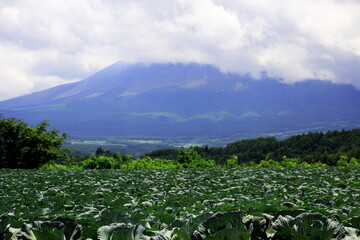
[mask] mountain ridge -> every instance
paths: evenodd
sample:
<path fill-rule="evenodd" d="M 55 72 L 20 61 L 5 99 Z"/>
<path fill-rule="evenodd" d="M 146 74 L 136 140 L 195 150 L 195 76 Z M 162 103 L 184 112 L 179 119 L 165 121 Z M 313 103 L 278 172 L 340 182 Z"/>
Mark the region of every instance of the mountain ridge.
<path fill-rule="evenodd" d="M 33 124 L 43 120 L 50 120 L 53 127 L 74 135 L 101 135 L 105 136 L 118 135 L 185 136 L 210 135 L 216 137 L 237 134 L 279 132 L 296 129 L 315 128 L 323 127 L 324 129 L 349 128 L 360 126 L 360 91 L 350 85 L 311 80 L 288 85 L 273 79 L 254 80 L 248 75 L 242 76 L 231 73 L 223 73 L 214 66 L 193 63 L 187 64 L 130 64 L 116 63 L 81 81 L 58 86 L 47 90 L 0 102 L 0 110 L 4 115 L 23 119 Z"/>

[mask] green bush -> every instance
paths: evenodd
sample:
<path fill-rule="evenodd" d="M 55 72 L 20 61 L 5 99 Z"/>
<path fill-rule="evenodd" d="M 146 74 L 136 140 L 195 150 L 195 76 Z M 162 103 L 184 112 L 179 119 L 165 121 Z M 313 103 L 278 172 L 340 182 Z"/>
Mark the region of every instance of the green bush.
<path fill-rule="evenodd" d="M 307 162 L 297 158 L 288 158 L 284 156 L 282 161 L 281 162 L 281 166 L 284 167 L 324 167 L 328 166 L 327 164 L 318 162 L 312 163 L 311 164 Z"/>
<path fill-rule="evenodd" d="M 74 165 L 68 165 L 60 164 L 52 162 L 51 163 L 47 163 L 43 165 L 38 169 L 43 170 L 80 170 L 81 168 L 80 166 Z"/>
<path fill-rule="evenodd" d="M 203 159 L 199 153 L 192 148 L 188 149 L 190 150 L 185 151 L 184 149 L 180 149 L 178 153 L 177 159 L 178 163 L 182 165 L 184 169 L 185 168 L 214 168 L 218 167 L 218 166 L 214 160 Z"/>
<path fill-rule="evenodd" d="M 181 165 L 175 162 L 170 160 L 160 159 L 153 159 L 150 157 L 146 156 L 140 159 L 133 159 L 124 163 L 121 167 L 123 169 L 172 169 L 181 168 Z"/>
<path fill-rule="evenodd" d="M 257 165 L 254 161 L 250 161 L 250 162 L 241 163 L 240 166 L 240 167 L 245 168 L 256 168 L 257 166 Z"/>
<path fill-rule="evenodd" d="M 308 164 L 297 158 L 288 158 L 284 156 L 281 162 L 281 166 L 284 167 L 304 167 L 308 166 Z"/>
<path fill-rule="evenodd" d="M 259 164 L 258 163 L 257 167 L 268 168 L 277 168 L 282 167 L 280 163 L 274 160 L 270 159 L 271 160 L 261 160 Z"/>
<path fill-rule="evenodd" d="M 225 164 L 224 167 L 227 168 L 234 168 L 239 167 L 238 162 L 238 157 L 236 155 L 232 155 L 229 159 L 227 159 Z"/>
<path fill-rule="evenodd" d="M 360 166 L 360 160 L 355 158 L 351 158 L 349 164 L 349 166 L 353 166 L 356 167 Z"/>
<path fill-rule="evenodd" d="M 119 169 L 121 164 L 121 160 L 113 158 L 114 157 L 100 156 L 92 155 L 91 157 L 85 160 L 81 163 L 81 167 L 84 169 Z"/>
<path fill-rule="evenodd" d="M 328 167 L 328 165 L 324 163 L 318 162 L 310 164 L 310 167 Z"/>
<path fill-rule="evenodd" d="M 337 166 L 346 167 L 356 167 L 360 166 L 360 160 L 353 157 L 354 158 L 350 158 L 346 156 L 341 156 L 339 160 L 337 162 Z"/>
<path fill-rule="evenodd" d="M 187 169 L 188 168 L 215 168 L 219 167 L 214 160 L 205 159 L 199 158 L 201 159 L 196 159 L 189 164 L 185 165 Z"/>
<path fill-rule="evenodd" d="M 317 162 L 310 164 L 305 161 L 302 160 L 297 158 L 287 158 L 285 155 L 280 163 L 271 159 L 266 159 L 261 161 L 256 167 L 268 167 L 277 168 L 282 167 L 289 168 L 308 167 L 327 167 L 328 165 L 324 163 Z"/>

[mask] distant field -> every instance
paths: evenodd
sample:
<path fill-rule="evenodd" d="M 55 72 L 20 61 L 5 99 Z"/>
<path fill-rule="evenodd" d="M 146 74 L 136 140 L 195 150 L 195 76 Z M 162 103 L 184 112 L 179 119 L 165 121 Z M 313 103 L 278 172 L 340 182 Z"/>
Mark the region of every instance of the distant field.
<path fill-rule="evenodd" d="M 306 133 L 310 131 L 320 131 L 323 129 L 304 129 L 296 131 L 288 131 L 276 133 L 270 133 L 252 134 L 228 136 L 224 137 L 203 136 L 199 137 L 167 137 L 145 136 L 72 136 L 70 140 L 66 143 L 64 147 L 69 148 L 80 154 L 94 154 L 98 147 L 102 147 L 103 149 L 115 152 L 120 152 L 123 154 L 130 154 L 136 157 L 138 157 L 152 151 L 161 149 L 172 148 L 187 148 L 197 146 L 203 146 L 207 145 L 210 147 L 223 147 L 232 142 L 260 137 L 275 137 L 278 139 L 284 139 L 297 134 Z"/>
<path fill-rule="evenodd" d="M 141 136 L 130 136 L 128 137 L 85 137 L 75 138 L 66 143 L 64 147 L 71 149 L 77 153 L 82 154 L 94 154 L 98 147 L 114 152 L 120 152 L 123 154 L 129 154 L 138 157 L 152 151 L 160 149 L 173 148 L 182 148 L 180 147 L 188 148 L 192 146 L 203 146 L 207 145 L 212 146 L 223 146 L 232 141 L 228 139 L 224 139 L 196 138 L 179 137 L 175 138 L 161 138 Z"/>
<path fill-rule="evenodd" d="M 82 225 L 82 237 L 97 239 L 97 230 L 102 226 L 108 226 L 113 223 L 127 223 L 122 225 L 112 225 L 112 231 L 134 230 L 139 225 L 144 226 L 138 234 L 145 236 L 158 236 L 166 233 L 175 237 L 170 239 L 204 239 L 224 239 L 221 234 L 239 234 L 243 231 L 245 236 L 255 234 L 251 228 L 263 233 L 268 238 L 290 231 L 292 235 L 307 236 L 329 230 L 332 236 L 339 229 L 343 232 L 339 239 L 357 230 L 345 227 L 360 228 L 360 168 L 326 168 L 272 169 L 224 169 L 192 170 L 128 170 L 60 171 L 19 170 L 0 169 L 0 212 L 5 214 L 0 219 L 0 228 L 6 222 L 14 229 L 22 227 L 24 222 L 29 223 L 35 220 L 50 221 L 56 218 L 58 222 L 67 222 L 66 228 L 70 228 L 69 221 Z M 309 224 L 309 232 L 296 232 L 291 224 L 300 224 Z M 37 233 L 44 230 L 33 224 L 30 228 Z M 218 215 L 215 219 L 210 217 L 215 213 L 228 213 Z M 288 221 L 289 227 L 282 226 L 283 221 Z M 211 228 L 211 224 L 220 224 L 218 228 Z M 319 229 L 318 223 L 325 225 Z M 204 232 L 204 228 L 213 229 Z M 198 237 L 202 234 L 203 238 Z"/>

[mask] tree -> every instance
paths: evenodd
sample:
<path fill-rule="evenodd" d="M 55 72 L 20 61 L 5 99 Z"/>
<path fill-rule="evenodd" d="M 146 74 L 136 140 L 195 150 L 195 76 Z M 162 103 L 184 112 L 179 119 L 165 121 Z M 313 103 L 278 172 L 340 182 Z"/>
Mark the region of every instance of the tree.
<path fill-rule="evenodd" d="M 226 164 L 225 162 L 224 167 L 229 168 L 235 168 L 239 166 L 238 163 L 238 157 L 236 155 L 232 155 L 228 160 L 227 158 Z"/>
<path fill-rule="evenodd" d="M 67 137 L 66 134 L 59 135 L 59 130 L 48 130 L 49 125 L 48 121 L 44 121 L 33 127 L 22 121 L 15 118 L 3 118 L 0 114 L 0 168 L 36 168 L 47 162 L 60 160 L 66 157 L 66 153 L 61 150 L 61 148 Z"/>
<path fill-rule="evenodd" d="M 199 153 L 193 148 L 188 149 L 190 150 L 185 151 L 184 149 L 180 149 L 178 153 L 177 160 L 184 168 L 213 168 L 217 167 L 217 166 L 214 160 L 203 159 Z"/>

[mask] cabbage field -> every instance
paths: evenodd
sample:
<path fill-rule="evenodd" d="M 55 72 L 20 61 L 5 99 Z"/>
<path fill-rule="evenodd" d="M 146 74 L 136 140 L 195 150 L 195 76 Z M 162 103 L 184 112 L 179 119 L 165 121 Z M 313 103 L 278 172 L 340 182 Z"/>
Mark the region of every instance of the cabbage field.
<path fill-rule="evenodd" d="M 178 239 L 197 240 L 278 239 L 360 239 L 360 168 L 323 167 L 324 168 L 256 168 L 181 170 L 83 170 L 62 171 L 20 170 L 0 169 L 0 239 L 110 239 L 129 240 L 133 239 L 162 240 Z"/>

